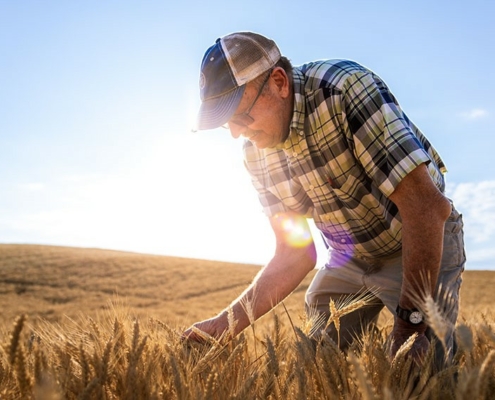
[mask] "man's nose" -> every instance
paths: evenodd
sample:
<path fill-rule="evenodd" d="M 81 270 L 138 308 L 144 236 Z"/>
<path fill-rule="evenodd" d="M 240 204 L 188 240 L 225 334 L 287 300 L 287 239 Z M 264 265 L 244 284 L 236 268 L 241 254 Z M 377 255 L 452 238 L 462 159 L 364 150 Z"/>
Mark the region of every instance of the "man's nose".
<path fill-rule="evenodd" d="M 248 127 L 245 127 L 233 124 L 230 124 L 229 127 L 231 134 L 231 136 L 235 139 L 239 138 L 242 135 L 246 132 L 247 128 Z"/>

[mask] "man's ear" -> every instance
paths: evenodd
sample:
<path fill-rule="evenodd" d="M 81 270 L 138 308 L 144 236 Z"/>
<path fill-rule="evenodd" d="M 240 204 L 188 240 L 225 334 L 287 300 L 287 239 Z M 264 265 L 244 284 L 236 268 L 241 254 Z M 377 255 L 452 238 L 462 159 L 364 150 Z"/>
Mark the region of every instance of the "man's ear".
<path fill-rule="evenodd" d="M 282 98 L 286 98 L 289 96 L 290 92 L 290 85 L 289 78 L 287 74 L 284 69 L 280 67 L 277 67 L 273 69 L 271 77 L 272 77 L 278 89 L 279 93 Z"/>

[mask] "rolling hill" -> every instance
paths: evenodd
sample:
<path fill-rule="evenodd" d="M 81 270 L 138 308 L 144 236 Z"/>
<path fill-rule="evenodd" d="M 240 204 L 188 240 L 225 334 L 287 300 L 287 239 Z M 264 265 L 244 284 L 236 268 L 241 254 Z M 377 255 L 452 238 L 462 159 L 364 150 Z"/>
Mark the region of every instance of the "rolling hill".
<path fill-rule="evenodd" d="M 0 324 L 9 326 L 18 314 L 27 314 L 31 321 L 41 318 L 55 323 L 66 317 L 75 319 L 80 315 L 94 317 L 110 308 L 124 307 L 135 316 L 157 318 L 179 326 L 186 326 L 198 320 L 210 317 L 222 309 L 238 296 L 259 270 L 260 266 L 174 257 L 150 255 L 98 249 L 32 245 L 2 244 L 0 248 Z M 469 319 L 469 315 L 489 312 L 495 298 L 495 271 L 465 271 L 461 298 L 461 317 Z M 284 303 L 290 314 L 297 318 L 304 313 L 304 293 L 313 275 L 311 273 Z"/>

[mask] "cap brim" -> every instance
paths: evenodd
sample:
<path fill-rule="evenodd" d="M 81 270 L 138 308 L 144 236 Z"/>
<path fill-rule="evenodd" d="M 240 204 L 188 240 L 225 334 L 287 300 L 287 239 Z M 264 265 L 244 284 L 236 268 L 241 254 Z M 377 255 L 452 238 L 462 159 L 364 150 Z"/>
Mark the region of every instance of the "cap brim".
<path fill-rule="evenodd" d="M 195 130 L 203 130 L 214 129 L 226 124 L 235 112 L 236 111 L 241 100 L 245 89 L 245 85 L 243 85 L 223 96 L 207 100 L 202 103 L 199 110 Z"/>

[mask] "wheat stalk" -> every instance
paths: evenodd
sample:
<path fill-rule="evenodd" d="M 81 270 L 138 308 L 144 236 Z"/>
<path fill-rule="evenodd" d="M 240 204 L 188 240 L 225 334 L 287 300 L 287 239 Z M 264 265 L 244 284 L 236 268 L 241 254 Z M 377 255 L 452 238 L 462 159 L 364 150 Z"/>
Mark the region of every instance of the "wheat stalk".
<path fill-rule="evenodd" d="M 448 351 L 446 342 L 448 334 L 452 327 L 450 322 L 442 315 L 439 305 L 434 301 L 431 295 L 427 295 L 424 301 L 424 306 L 423 308 L 426 316 L 426 320 L 431 329 L 435 332 L 435 334 L 441 342 L 446 352 Z"/>
<path fill-rule="evenodd" d="M 169 361 L 170 369 L 172 370 L 172 374 L 173 382 L 175 388 L 176 394 L 176 398 L 183 398 L 184 386 L 183 381 L 177 361 L 176 357 L 174 355 L 170 355 L 169 357 Z"/>
<path fill-rule="evenodd" d="M 83 388 L 87 387 L 87 386 L 89 382 L 90 370 L 88 361 L 87 354 L 83 347 L 83 346 L 82 342 L 79 349 L 80 355 L 80 359 L 82 386 Z"/>
<path fill-rule="evenodd" d="M 113 346 L 113 342 L 112 339 L 109 339 L 106 344 L 101 362 L 100 366 L 99 377 L 100 375 L 101 384 L 104 385 L 108 377 L 108 372 L 110 360 L 111 352 Z"/>
<path fill-rule="evenodd" d="M 97 323 L 90 317 L 89 316 L 89 321 L 95 335 L 94 334 L 94 338 L 95 340 L 100 338 L 101 336 L 101 332 Z"/>
<path fill-rule="evenodd" d="M 344 316 L 353 312 L 367 305 L 369 300 L 373 295 L 365 295 L 363 298 L 361 294 L 359 297 L 351 297 L 343 299 L 341 302 L 337 303 L 332 299 L 330 299 L 329 307 L 330 311 L 330 316 L 324 328 L 325 332 L 332 323 L 333 323 L 337 332 L 337 344 L 340 349 L 340 319 Z"/>
<path fill-rule="evenodd" d="M 247 377 L 242 386 L 233 396 L 232 399 L 235 400 L 244 400 L 250 398 L 251 396 L 252 391 L 254 383 L 258 380 L 258 375 L 257 373 L 253 373 L 252 375 Z"/>
<path fill-rule="evenodd" d="M 94 377 L 79 395 L 77 398 L 79 399 L 77 400 L 89 400 L 93 398 L 91 393 L 95 390 L 99 383 L 99 381 L 98 377 Z"/>
<path fill-rule="evenodd" d="M 402 344 L 396 353 L 394 357 L 392 362 L 392 366 L 396 366 L 398 364 L 403 362 L 406 358 L 408 353 L 411 349 L 415 341 L 418 336 L 418 332 L 415 332 Z"/>
<path fill-rule="evenodd" d="M 17 353 L 17 349 L 19 345 L 21 332 L 24 326 L 27 317 L 24 314 L 17 317 L 14 323 L 14 327 L 12 332 L 10 336 L 10 341 L 9 345 L 7 349 L 9 362 L 12 366 L 14 364 Z"/>
<path fill-rule="evenodd" d="M 220 345 L 213 345 L 207 352 L 199 361 L 196 365 L 191 372 L 193 376 L 201 372 L 202 372 L 209 367 L 209 363 L 216 359 L 224 348 L 223 346 L 219 344 Z"/>
<path fill-rule="evenodd" d="M 495 367 L 495 350 L 491 350 L 486 357 L 481 366 L 477 381 L 478 396 L 482 397 L 485 391 L 489 387 L 490 379 L 493 379 L 493 374 Z"/>
<path fill-rule="evenodd" d="M 374 400 L 376 394 L 372 383 L 369 377 L 365 367 L 362 363 L 354 354 L 350 353 L 349 355 L 349 359 L 353 367 L 354 376 L 357 382 L 357 385 L 360 390 L 361 398 L 364 400 Z"/>
<path fill-rule="evenodd" d="M 256 293 L 256 287 L 257 286 L 253 287 L 253 297 L 250 299 L 246 298 L 248 297 L 243 297 L 240 302 L 241 305 L 247 316 L 250 323 L 251 328 L 253 335 L 255 355 L 257 359 L 257 349 L 256 340 L 255 323 L 256 319 L 254 313 L 254 308 Z"/>
<path fill-rule="evenodd" d="M 234 315 L 233 308 L 229 306 L 227 309 L 228 330 L 228 338 L 233 339 L 235 336 L 235 329 L 238 321 L 236 320 Z"/>
<path fill-rule="evenodd" d="M 344 355 L 335 342 L 325 333 L 322 338 L 317 347 L 317 359 L 321 366 L 319 369 L 323 375 L 322 379 L 324 384 L 331 392 L 338 393 L 343 397 L 346 391 L 348 383 L 346 374 L 347 368 L 347 364 Z"/>
<path fill-rule="evenodd" d="M 131 346 L 131 355 L 135 353 L 139 345 L 140 327 L 139 320 L 135 320 L 133 326 L 133 336 Z"/>
<path fill-rule="evenodd" d="M 244 352 L 246 348 L 246 344 L 244 336 L 242 333 L 238 342 L 233 348 L 232 352 L 229 355 L 224 365 L 224 369 L 233 371 L 236 369 L 239 359 L 244 360 L 244 358 L 242 353 Z"/>
<path fill-rule="evenodd" d="M 15 361 L 15 371 L 16 377 L 22 397 L 26 399 L 32 397 L 32 379 L 29 372 L 26 360 L 26 357 L 24 349 L 22 345 L 19 345 L 17 348 Z"/>
<path fill-rule="evenodd" d="M 297 336 L 294 323 L 293 322 L 289 312 L 288 311 L 287 307 L 285 305 L 284 301 L 281 301 L 281 303 L 287 316 L 291 327 L 293 331 L 296 338 L 297 338 Z"/>
<path fill-rule="evenodd" d="M 218 384 L 218 374 L 217 372 L 213 372 L 208 375 L 204 390 L 204 397 L 202 398 L 207 399 L 214 398 L 213 394 L 215 389 Z"/>
<path fill-rule="evenodd" d="M 145 336 L 140 341 L 140 327 L 139 320 L 135 320 L 133 328 L 133 335 L 131 347 L 130 351 L 128 355 L 128 362 L 126 375 L 127 387 L 127 394 L 134 398 L 139 396 L 139 388 L 137 379 L 138 371 L 137 367 L 140 360 L 146 344 L 149 337 Z"/>
<path fill-rule="evenodd" d="M 31 352 L 34 358 L 34 382 L 37 383 L 42 380 L 43 374 L 47 368 L 48 363 L 45 355 L 41 349 L 39 341 L 35 339 L 31 347 Z M 0 376 L 2 375 L 0 370 Z"/>
<path fill-rule="evenodd" d="M 277 377 L 280 375 L 279 363 L 273 342 L 271 341 L 269 337 L 266 338 L 268 361 L 267 365 L 269 373 Z"/>

